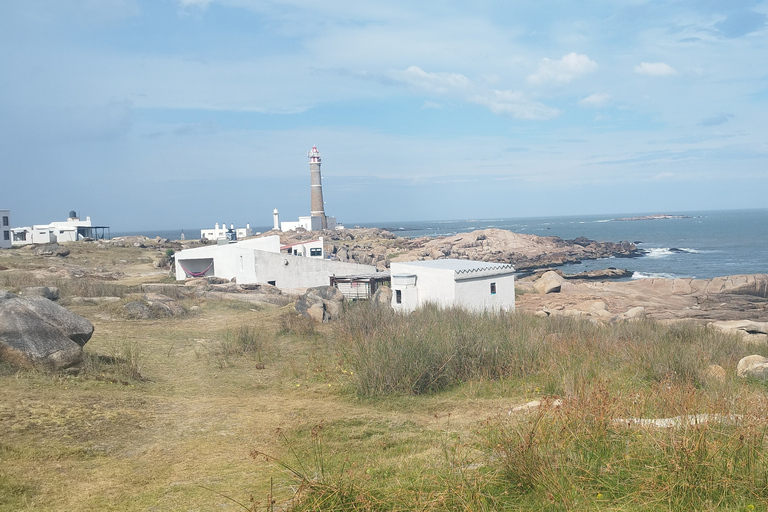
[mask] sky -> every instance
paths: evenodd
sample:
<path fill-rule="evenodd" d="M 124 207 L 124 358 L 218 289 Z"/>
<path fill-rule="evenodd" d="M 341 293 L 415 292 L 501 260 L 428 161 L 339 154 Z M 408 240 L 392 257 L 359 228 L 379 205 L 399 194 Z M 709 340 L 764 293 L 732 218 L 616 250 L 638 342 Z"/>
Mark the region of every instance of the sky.
<path fill-rule="evenodd" d="M 768 207 L 768 3 L 745 0 L 436 1 L 362 0 L 25 0 L 0 4 L 0 208 L 10 208 L 14 227 L 64 220 L 71 209 L 114 231 L 213 227 L 214 223 L 270 227 L 275 207 L 284 221 L 310 214 L 310 179 L 307 153 L 315 144 L 321 152 L 325 211 L 347 225 L 375 222 L 623 213 L 651 213 Z"/>

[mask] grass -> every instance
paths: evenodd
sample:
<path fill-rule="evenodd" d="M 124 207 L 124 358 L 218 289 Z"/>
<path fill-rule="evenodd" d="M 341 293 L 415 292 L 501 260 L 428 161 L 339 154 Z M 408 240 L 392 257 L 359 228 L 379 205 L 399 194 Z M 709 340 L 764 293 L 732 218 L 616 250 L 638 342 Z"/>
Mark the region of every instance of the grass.
<path fill-rule="evenodd" d="M 748 354 L 768 355 L 768 347 L 746 345 L 730 336 L 688 325 L 666 326 L 647 321 L 602 326 L 567 318 L 540 318 L 519 314 L 474 316 L 460 310 L 426 308 L 408 316 L 357 303 L 340 322 L 313 325 L 287 308 L 197 299 L 198 314 L 132 322 L 103 305 L 72 303 L 67 307 L 91 320 L 96 328 L 81 373 L 50 374 L 18 370 L 0 361 L 0 510 L 416 510 L 767 510 L 768 464 L 765 441 L 768 413 L 765 383 L 739 380 L 734 376 L 737 360 Z M 122 248 L 115 253 L 76 246 L 66 263 L 86 267 L 92 263 L 151 271 L 152 249 Z M 0 274 L 15 287 L 55 282 L 34 269 L 37 260 L 25 251 L 10 251 L 1 262 L 13 269 Z M 701 414 L 724 420 L 670 428 L 630 426 L 615 419 L 684 418 Z M 92 292 L 132 299 L 141 282 L 132 275 Z M 724 367 L 729 375 L 723 383 L 706 379 L 704 370 L 712 363 Z M 545 405 L 525 412 L 511 412 L 513 407 L 537 399 Z M 86 285 L 72 282 L 62 285 L 63 301 Z"/>

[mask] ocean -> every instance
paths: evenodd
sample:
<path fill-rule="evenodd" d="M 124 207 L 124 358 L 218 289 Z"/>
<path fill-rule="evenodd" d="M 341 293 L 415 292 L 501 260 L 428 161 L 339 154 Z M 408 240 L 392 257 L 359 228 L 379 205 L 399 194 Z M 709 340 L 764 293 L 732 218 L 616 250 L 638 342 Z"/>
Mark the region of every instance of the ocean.
<path fill-rule="evenodd" d="M 491 228 L 507 229 L 514 232 L 571 239 L 583 236 L 593 240 L 617 242 L 625 241 L 634 242 L 644 255 L 637 258 L 613 258 L 587 261 L 557 267 L 567 274 L 611 267 L 627 269 L 633 272 L 633 279 L 653 277 L 680 278 L 684 277 L 703 279 L 726 275 L 768 273 L 768 209 L 680 212 L 662 212 L 675 218 L 632 220 L 616 220 L 650 215 L 634 213 L 607 215 L 423 221 L 368 223 L 361 223 L 359 227 L 375 227 L 389 229 L 398 236 L 411 237 L 453 235 L 459 233 Z M 130 234 L 143 234 L 147 236 L 179 239 L 182 231 L 157 231 Z M 197 238 L 201 230 L 185 230 L 186 238 Z M 256 228 L 253 231 L 266 231 L 270 227 Z M 344 223 L 348 227 L 355 227 L 354 223 Z"/>

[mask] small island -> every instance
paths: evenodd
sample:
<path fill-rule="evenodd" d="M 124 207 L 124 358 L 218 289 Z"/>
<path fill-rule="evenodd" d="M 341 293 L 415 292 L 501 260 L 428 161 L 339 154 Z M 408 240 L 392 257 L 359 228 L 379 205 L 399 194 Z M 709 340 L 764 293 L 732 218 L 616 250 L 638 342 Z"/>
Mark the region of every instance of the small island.
<path fill-rule="evenodd" d="M 650 220 L 657 220 L 680 219 L 688 219 L 694 217 L 683 215 L 659 214 L 652 215 L 640 216 L 633 217 L 617 218 L 611 220 L 616 221 L 627 221 Z"/>

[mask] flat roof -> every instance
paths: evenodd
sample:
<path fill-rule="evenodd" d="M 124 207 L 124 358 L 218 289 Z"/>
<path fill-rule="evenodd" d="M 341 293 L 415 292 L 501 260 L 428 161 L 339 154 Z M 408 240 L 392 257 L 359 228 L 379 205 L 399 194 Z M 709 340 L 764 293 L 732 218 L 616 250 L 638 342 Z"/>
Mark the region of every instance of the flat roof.
<path fill-rule="evenodd" d="M 489 270 L 514 270 L 513 264 L 500 263 L 469 260 L 449 259 L 439 259 L 437 260 L 411 261 L 407 262 L 392 262 L 394 263 L 411 265 L 430 268 L 452 270 L 458 273 Z"/>
<path fill-rule="evenodd" d="M 438 260 L 410 261 L 411 262 L 392 262 L 392 264 L 453 271 L 455 280 L 463 280 L 484 277 L 490 277 L 500 275 L 506 275 L 514 273 L 514 266 L 510 264 L 469 260 L 447 259 L 440 259 Z M 402 273 L 393 274 L 393 277 L 400 277 L 406 275 Z"/>

